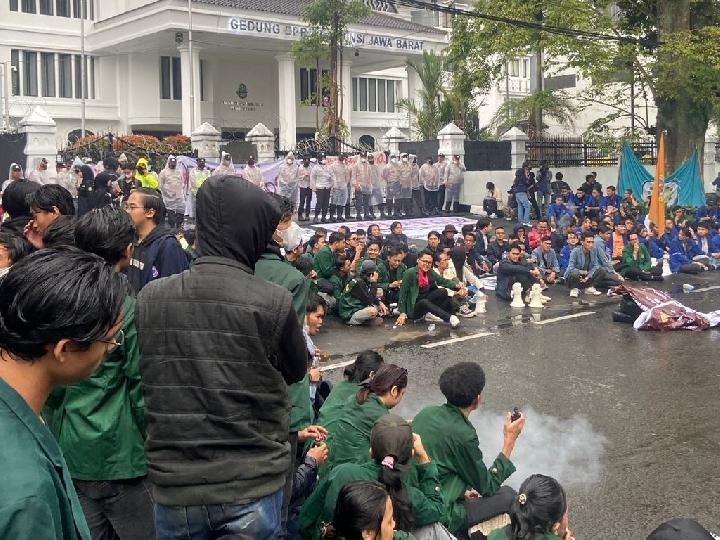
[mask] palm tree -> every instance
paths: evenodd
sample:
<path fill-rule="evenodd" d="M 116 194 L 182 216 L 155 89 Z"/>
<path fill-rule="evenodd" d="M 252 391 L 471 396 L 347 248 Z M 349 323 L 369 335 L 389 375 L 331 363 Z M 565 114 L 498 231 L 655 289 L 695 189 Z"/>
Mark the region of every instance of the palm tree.
<path fill-rule="evenodd" d="M 443 124 L 441 112 L 442 96 L 444 92 L 443 83 L 443 73 L 444 57 L 432 51 L 423 51 L 423 57 L 421 62 L 407 61 L 407 65 L 417 73 L 421 83 L 421 87 L 418 91 L 420 106 L 412 99 L 403 99 L 398 102 L 398 106 L 408 111 L 414 119 L 414 129 L 423 140 L 435 139 Z"/>
<path fill-rule="evenodd" d="M 522 98 L 506 100 L 498 109 L 490 122 L 489 127 L 499 136 L 515 126 L 525 129 L 531 139 L 540 137 L 545 127 L 541 127 L 539 132 L 534 120 L 541 110 L 543 117 L 551 118 L 563 126 L 572 126 L 577 109 L 564 93 L 554 90 L 542 90 Z"/>

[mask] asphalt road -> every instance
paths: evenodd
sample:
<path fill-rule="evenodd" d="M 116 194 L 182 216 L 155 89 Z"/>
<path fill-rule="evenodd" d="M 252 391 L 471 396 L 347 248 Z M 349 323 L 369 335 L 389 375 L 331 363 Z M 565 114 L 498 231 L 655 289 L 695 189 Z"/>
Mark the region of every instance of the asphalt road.
<path fill-rule="evenodd" d="M 720 385 L 720 331 L 637 332 L 630 326 L 611 322 L 610 315 L 619 300 L 602 296 L 569 299 L 567 287 L 551 287 L 552 301 L 544 311 L 514 310 L 496 301 L 492 292 L 485 317 L 466 320 L 455 331 L 440 323 L 432 333 L 425 322 L 393 330 L 391 321 L 367 328 L 349 328 L 330 318 L 315 343 L 330 357 L 324 362 L 325 376 L 332 381 L 341 378 L 341 365 L 361 350 L 371 348 L 381 351 L 386 360 L 408 368 L 411 381 L 405 398 L 395 412 L 409 418 L 426 405 L 443 401 L 436 382 L 443 368 L 460 361 L 477 361 L 486 370 L 487 381 L 482 408 L 469 417 L 478 429 L 487 465 L 501 448 L 502 415 L 516 405 L 524 410 L 528 421 L 512 456 L 518 470 L 507 482 L 517 488 L 524 478 L 536 472 L 555 476 L 568 490 L 571 526 L 578 539 L 644 539 L 655 526 L 672 517 L 694 517 L 712 531 L 720 531 L 720 473 L 717 467 L 720 450 L 720 423 L 718 389 Z M 703 312 L 720 309 L 720 272 L 707 275 L 674 277 L 660 285 L 686 305 Z M 692 283 L 697 289 L 685 295 L 681 284 Z M 470 339 L 443 344 L 438 342 L 465 337 Z"/>

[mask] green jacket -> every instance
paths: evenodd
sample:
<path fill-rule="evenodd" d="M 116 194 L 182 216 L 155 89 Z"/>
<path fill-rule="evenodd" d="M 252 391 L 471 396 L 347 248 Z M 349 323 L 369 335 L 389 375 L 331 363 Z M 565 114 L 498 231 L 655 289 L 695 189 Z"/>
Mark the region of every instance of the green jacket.
<path fill-rule="evenodd" d="M 378 274 L 378 278 L 377 287 L 381 288 L 385 291 L 390 282 L 388 269 L 384 261 L 379 257 L 374 260 L 376 264 Z M 366 260 L 371 260 L 367 257 L 362 257 L 356 264 L 355 273 L 359 276 L 362 264 Z"/>
<path fill-rule="evenodd" d="M 336 466 L 342 463 L 362 463 L 369 460 L 370 432 L 375 422 L 381 417 L 388 414 L 388 410 L 377 395 L 370 393 L 367 399 L 361 406 L 356 403 L 356 396 L 351 396 L 344 404 L 341 417 L 331 425 L 327 439 L 328 453 L 328 459 L 320 466 L 319 475 L 327 474 Z"/>
<path fill-rule="evenodd" d="M 301 272 L 285 261 L 272 246 L 269 250 L 262 254 L 255 266 L 255 275 L 270 282 L 285 288 L 290 292 L 293 298 L 292 304 L 301 326 L 304 324 L 307 300 L 310 289 L 310 281 L 303 276 Z"/>
<path fill-rule="evenodd" d="M 428 454 L 437 465 L 446 512 L 446 521 L 449 531 L 456 532 L 464 523 L 466 515 L 464 505 L 464 494 L 467 489 L 473 488 L 483 496 L 493 495 L 516 469 L 511 461 L 500 452 L 489 470 L 485 466 L 476 430 L 458 407 L 448 404 L 439 406 L 428 406 L 414 417 L 412 424 L 414 433 L 419 435 Z"/>
<path fill-rule="evenodd" d="M 350 482 L 364 480 L 375 480 L 379 478 L 381 466 L 373 461 L 369 461 L 363 464 L 346 463 L 338 466 L 325 478 L 319 484 L 302 508 L 299 520 L 300 535 L 305 539 L 320 540 L 320 524 L 332 521 L 338 497 L 342 488 Z M 417 483 L 412 485 L 404 481 L 415 520 L 415 527 L 420 527 L 442 521 L 444 517 L 443 501 L 440 492 L 437 467 L 432 462 L 424 465 L 416 464 L 414 468 L 417 472 Z"/>
<path fill-rule="evenodd" d="M 330 246 L 326 244 L 319 250 L 314 259 L 314 267 L 317 273 L 318 277 L 329 280 L 332 275 L 336 274 L 336 255 L 331 251 Z"/>
<path fill-rule="evenodd" d="M 342 411 L 345 404 L 351 396 L 355 396 L 360 389 L 360 385 L 346 381 L 341 381 L 333 386 L 328 398 L 324 402 L 319 411 L 317 424 L 327 428 L 330 425 L 339 419 L 342 415 Z"/>
<path fill-rule="evenodd" d="M 420 290 L 418 282 L 418 267 L 414 267 L 407 270 L 403 276 L 403 281 L 399 293 L 398 309 L 400 313 L 404 313 L 410 318 L 414 312 L 415 306 Z M 456 288 L 457 282 L 445 279 L 436 272 L 428 272 L 430 286 L 444 287 L 453 290 Z"/>
<path fill-rule="evenodd" d="M 336 273 L 328 279 L 333 286 L 333 292 L 332 294 L 335 299 L 338 304 L 341 296 L 345 288 L 345 287 L 350 280 L 349 274 L 343 277 Z"/>
<path fill-rule="evenodd" d="M 356 294 L 358 294 L 363 297 L 367 295 L 369 285 L 362 279 L 357 277 L 352 279 L 346 284 L 345 288 L 340 297 L 338 305 L 338 314 L 343 321 L 348 322 L 353 314 L 360 310 L 374 305 L 374 303 L 368 303 L 360 299 Z M 375 293 L 378 287 L 376 283 L 371 288 L 372 293 Z M 375 300 L 377 296 L 373 296 L 372 299 Z M 369 296 L 365 300 L 370 300 Z"/>
<path fill-rule="evenodd" d="M 386 293 L 389 287 L 389 283 L 398 280 L 402 281 L 406 272 L 408 268 L 406 264 L 401 262 L 397 269 L 395 269 L 394 274 L 394 278 L 391 274 L 394 272 L 387 265 L 388 277 L 388 281 L 387 286 L 383 289 Z"/>
<path fill-rule="evenodd" d="M 505 527 L 496 529 L 488 535 L 487 540 L 509 540 Z M 562 540 L 560 537 L 550 532 L 545 533 L 536 533 L 533 538 L 533 540 Z"/>
<path fill-rule="evenodd" d="M 290 412 L 289 429 L 290 433 L 294 433 L 303 430 L 312 424 L 313 416 L 313 410 L 310 398 L 309 376 L 307 374 L 300 382 L 292 384 L 288 386 L 289 397 L 292 405 Z"/>
<path fill-rule="evenodd" d="M 16 391 L 0 378 L 0 484 L 0 537 L 15 540 L 39 539 L 44 540 L 90 540 L 91 536 L 68 469 L 59 447 L 49 430 Z"/>
<path fill-rule="evenodd" d="M 54 408 L 51 428 L 63 453 L 73 479 L 91 481 L 132 479 L 146 475 L 144 448 L 144 404 L 139 367 L 140 358 L 135 320 L 135 299 L 129 296 L 125 300 L 122 327 L 126 342 L 109 354 L 89 379 L 64 387 L 52 395 L 47 404 L 48 408 Z"/>
<path fill-rule="evenodd" d="M 651 258 L 649 252 L 645 246 L 641 244 L 639 246 L 637 262 L 633 258 L 633 250 L 632 246 L 629 242 L 624 248 L 622 258 L 623 267 L 620 272 L 623 276 L 628 267 L 638 268 L 642 271 L 649 271 L 652 266 Z"/>

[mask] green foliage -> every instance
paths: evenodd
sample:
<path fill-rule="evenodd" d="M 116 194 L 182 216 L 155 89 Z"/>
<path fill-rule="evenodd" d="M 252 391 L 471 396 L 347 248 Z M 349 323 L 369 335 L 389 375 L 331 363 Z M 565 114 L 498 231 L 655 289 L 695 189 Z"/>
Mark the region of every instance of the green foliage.
<path fill-rule="evenodd" d="M 573 126 L 574 116 L 577 112 L 577 108 L 563 91 L 545 90 L 520 98 L 507 100 L 500 107 L 490 122 L 489 128 L 499 136 L 515 126 L 530 132 L 534 129 L 531 120 L 535 115 L 538 109 L 542 110 L 544 116 L 552 118 L 559 124 L 563 126 Z M 534 133 L 530 135 L 539 135 Z"/>
<path fill-rule="evenodd" d="M 421 83 L 421 87 L 418 91 L 419 106 L 411 99 L 402 99 L 398 101 L 398 106 L 411 114 L 413 122 L 412 128 L 416 136 L 423 140 L 436 139 L 438 131 L 443 127 L 443 119 L 441 113 L 441 100 L 443 89 L 443 68 L 444 58 L 433 51 L 423 51 L 422 61 L 416 62 L 408 60 L 407 65 L 417 73 Z"/>

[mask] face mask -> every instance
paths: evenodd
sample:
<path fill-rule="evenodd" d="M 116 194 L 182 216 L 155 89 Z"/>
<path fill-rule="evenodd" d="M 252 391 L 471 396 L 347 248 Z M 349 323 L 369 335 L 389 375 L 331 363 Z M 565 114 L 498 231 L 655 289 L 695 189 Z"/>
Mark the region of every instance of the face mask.
<path fill-rule="evenodd" d="M 293 162 L 293 160 L 291 159 L 287 159 L 286 162 L 288 164 L 292 164 Z"/>
<path fill-rule="evenodd" d="M 408 158 L 402 158 L 402 162 L 405 163 L 407 163 L 408 162 Z"/>
<path fill-rule="evenodd" d="M 287 249 L 291 237 L 295 232 L 296 230 L 300 228 L 297 224 L 293 222 L 287 229 L 280 231 L 281 230 L 276 230 L 277 235 L 283 240 L 280 243 L 280 247 Z"/>
<path fill-rule="evenodd" d="M 6 275 L 9 271 L 11 267 L 6 267 L 8 268 L 4 268 L 0 269 L 0 278 L 1 278 Z"/>
<path fill-rule="evenodd" d="M 362 158 L 361 161 L 362 163 L 366 163 L 366 159 L 364 158 Z"/>

